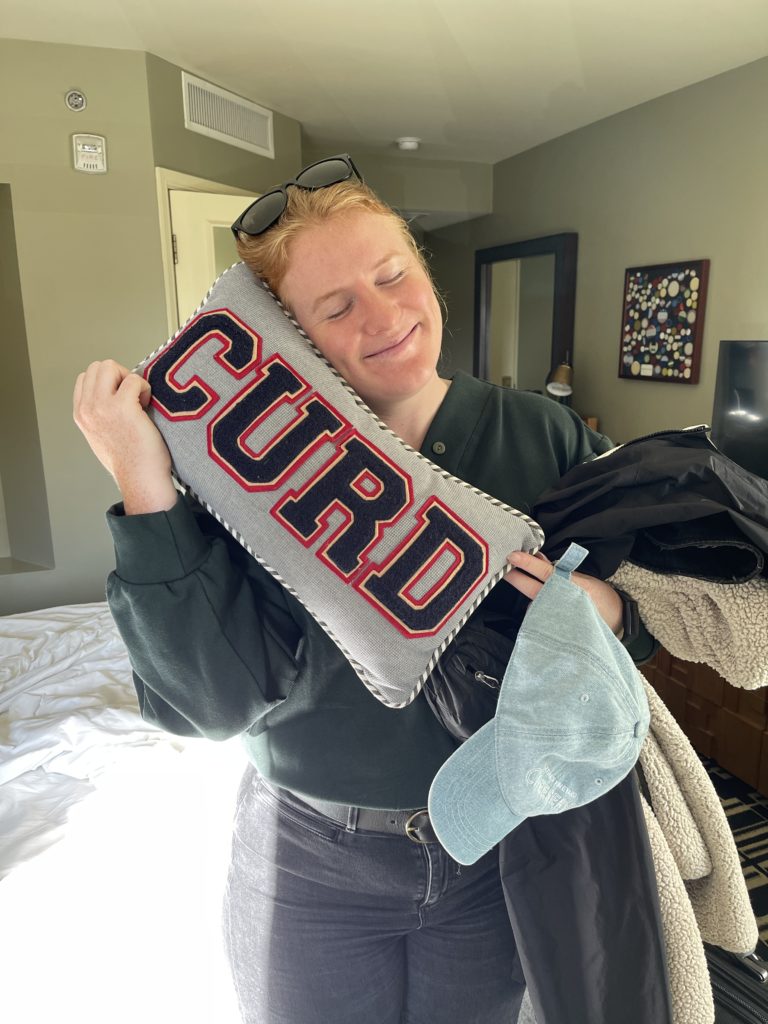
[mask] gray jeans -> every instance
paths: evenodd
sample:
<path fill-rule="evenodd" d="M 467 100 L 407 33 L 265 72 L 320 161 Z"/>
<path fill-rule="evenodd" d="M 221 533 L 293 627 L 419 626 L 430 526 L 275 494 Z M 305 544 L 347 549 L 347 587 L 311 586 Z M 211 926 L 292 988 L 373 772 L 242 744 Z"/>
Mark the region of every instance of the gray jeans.
<path fill-rule="evenodd" d="M 224 907 L 225 940 L 244 1024 L 515 1024 L 525 986 L 501 888 L 495 849 L 471 867 L 461 867 L 437 844 L 420 845 L 403 836 L 349 830 L 285 793 L 266 786 L 255 771 L 248 768 L 241 784 L 235 817 L 232 856 Z"/>

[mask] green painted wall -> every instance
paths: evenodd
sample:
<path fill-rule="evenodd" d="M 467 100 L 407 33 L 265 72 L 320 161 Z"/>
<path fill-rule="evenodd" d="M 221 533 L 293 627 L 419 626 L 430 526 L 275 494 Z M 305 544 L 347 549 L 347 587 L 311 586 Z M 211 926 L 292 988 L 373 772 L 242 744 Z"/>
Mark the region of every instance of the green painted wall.
<path fill-rule="evenodd" d="M 267 158 L 188 130 L 184 126 L 181 68 L 150 54 L 145 54 L 149 104 L 150 125 L 155 165 L 255 192 L 263 191 L 277 182 L 291 177 L 301 165 L 301 128 L 299 122 L 277 113 L 273 115 L 274 159 Z"/>
<path fill-rule="evenodd" d="M 438 161 L 393 148 L 385 153 L 336 140 L 323 143 L 304 140 L 303 159 L 305 164 L 341 152 L 349 152 L 369 185 L 388 203 L 397 209 L 432 214 L 454 215 L 463 218 L 491 213 L 492 208 L 492 169 L 491 165 L 464 161 Z"/>
<path fill-rule="evenodd" d="M 438 283 L 446 293 L 450 312 L 445 350 L 449 365 L 472 369 L 474 249 L 570 230 L 579 234 L 575 339 L 575 408 L 600 417 L 601 428 L 618 441 L 660 428 L 708 422 L 711 418 L 719 340 L 768 337 L 768 217 L 766 213 L 765 168 L 768 164 L 768 58 L 623 112 L 495 165 L 492 215 L 427 235 Z M 629 266 L 708 257 L 711 267 L 699 385 L 628 381 L 617 379 L 624 271 Z"/>
<path fill-rule="evenodd" d="M 53 567 L 53 552 L 44 472 L 21 292 L 11 190 L 9 184 L 0 184 L 0 321 L 4 330 L 0 360 L 0 476 L 0 575 Z"/>
<path fill-rule="evenodd" d="M 14 513 L 21 507 L 32 520 L 49 518 L 53 568 L 0 574 L 0 614 L 64 603 L 103 599 L 105 577 L 114 561 L 103 513 L 118 495 L 110 477 L 100 468 L 71 419 L 71 395 L 76 375 L 93 360 L 112 357 L 131 367 L 164 340 L 167 334 L 155 171 L 158 165 L 235 186 L 258 189 L 292 173 L 301 161 L 299 125 L 288 118 L 276 118 L 277 158 L 272 162 L 183 129 L 179 69 L 144 53 L 0 39 L 0 88 L 5 101 L 0 108 L 0 182 L 13 202 L 0 221 L 14 221 L 17 275 L 12 300 L 25 316 L 0 344 L 0 373 L 13 363 L 15 377 L 26 380 L 28 395 L 17 392 L 13 430 L 22 431 L 25 416 L 36 424 L 41 471 L 36 495 L 22 494 L 19 473 L 2 471 L 4 506 Z M 105 176 L 74 172 L 71 162 L 71 134 L 83 131 L 106 136 L 109 170 Z M 71 113 L 63 99 L 73 85 L 83 90 L 89 103 L 83 112 Z M 0 530 L 0 559 L 13 542 L 10 517 Z M 0 442 L 15 459 L 15 438 L 4 420 Z M 7 252 L 8 231 L 3 227 L 0 251 Z M 17 370 L 27 356 L 27 372 Z"/>
<path fill-rule="evenodd" d="M 10 185 L 29 363 L 50 520 L 55 569 L 0 576 L 0 613 L 53 604 L 103 597 L 104 572 L 111 556 L 102 514 L 116 493 L 109 478 L 95 463 L 71 419 L 71 394 L 76 374 L 91 361 L 111 354 L 127 363 L 155 344 L 164 323 L 163 287 L 144 56 L 140 53 L 0 40 L 0 89 L 7 100 L 0 110 L 0 182 Z M 71 160 L 71 134 L 89 132 L 106 136 L 109 174 L 93 176 L 73 171 Z M 81 113 L 71 113 L 64 104 L 64 94 L 75 85 L 86 93 L 89 105 Z M 5 507 L 15 500 L 5 479 Z"/>

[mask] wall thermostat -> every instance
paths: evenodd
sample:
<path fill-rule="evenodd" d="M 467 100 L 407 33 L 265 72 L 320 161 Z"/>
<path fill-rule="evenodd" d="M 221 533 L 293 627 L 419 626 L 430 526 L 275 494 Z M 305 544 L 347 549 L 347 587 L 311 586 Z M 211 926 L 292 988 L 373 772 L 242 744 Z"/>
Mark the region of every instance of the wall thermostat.
<path fill-rule="evenodd" d="M 74 169 L 88 173 L 106 173 L 107 169 L 106 150 L 106 141 L 105 137 L 89 134 L 76 134 L 72 136 Z"/>

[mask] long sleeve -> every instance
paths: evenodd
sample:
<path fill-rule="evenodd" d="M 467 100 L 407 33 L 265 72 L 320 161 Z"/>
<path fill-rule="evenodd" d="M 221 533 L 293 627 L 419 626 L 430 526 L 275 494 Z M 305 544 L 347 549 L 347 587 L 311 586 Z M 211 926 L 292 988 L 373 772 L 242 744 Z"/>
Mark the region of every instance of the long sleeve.
<path fill-rule="evenodd" d="M 107 601 L 130 655 L 142 717 L 174 733 L 224 739 L 247 730 L 266 713 L 284 700 L 295 678 L 302 634 L 290 611 L 284 589 L 204 511 L 181 497 L 171 511 L 126 517 L 118 504 L 106 516 L 115 542 L 116 566 L 107 583 Z"/>

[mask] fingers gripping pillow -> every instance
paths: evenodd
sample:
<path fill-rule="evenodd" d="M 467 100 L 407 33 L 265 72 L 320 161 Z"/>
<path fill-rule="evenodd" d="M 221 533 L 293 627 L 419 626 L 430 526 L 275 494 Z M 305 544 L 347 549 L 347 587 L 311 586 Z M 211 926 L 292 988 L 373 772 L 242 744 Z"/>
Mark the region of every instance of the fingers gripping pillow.
<path fill-rule="evenodd" d="M 137 368 L 152 386 L 150 413 L 171 451 L 175 481 L 204 505 L 256 559 L 305 605 L 347 658 L 365 685 L 386 706 L 403 707 L 415 698 L 438 656 L 473 610 L 505 572 L 507 554 L 516 549 L 535 551 L 544 539 L 535 521 L 446 473 L 404 443 L 379 420 L 327 362 L 262 282 L 242 263 L 220 276 L 197 312 L 177 334 Z"/>

